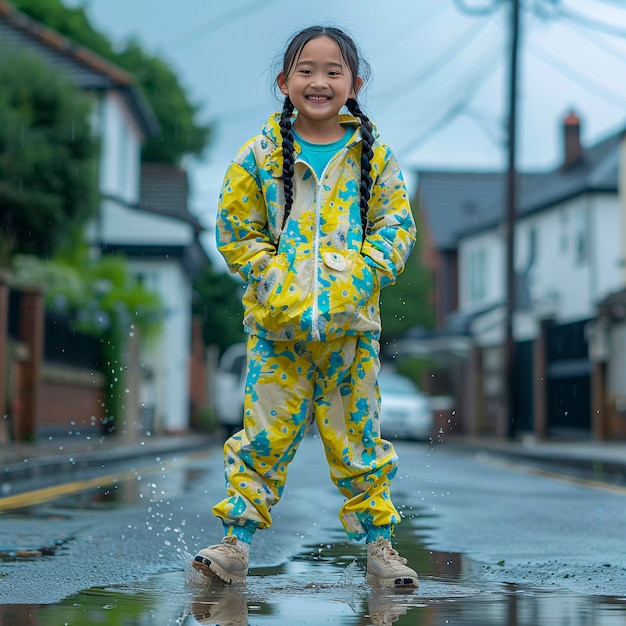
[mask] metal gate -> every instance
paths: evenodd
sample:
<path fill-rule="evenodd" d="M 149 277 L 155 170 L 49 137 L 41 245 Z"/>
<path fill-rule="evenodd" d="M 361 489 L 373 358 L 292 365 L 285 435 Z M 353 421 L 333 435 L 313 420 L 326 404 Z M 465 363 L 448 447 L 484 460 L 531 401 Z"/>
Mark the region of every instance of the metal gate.
<path fill-rule="evenodd" d="M 533 431 L 533 341 L 525 341 L 523 342 L 517 342 L 515 348 L 515 384 L 513 390 L 514 414 L 514 430 L 516 434 Z"/>
<path fill-rule="evenodd" d="M 588 345 L 585 330 L 588 320 L 562 325 L 552 325 L 547 328 L 546 344 L 547 374 L 547 418 L 548 434 L 554 436 L 572 434 L 587 435 L 591 429 L 591 365 L 588 355 Z"/>

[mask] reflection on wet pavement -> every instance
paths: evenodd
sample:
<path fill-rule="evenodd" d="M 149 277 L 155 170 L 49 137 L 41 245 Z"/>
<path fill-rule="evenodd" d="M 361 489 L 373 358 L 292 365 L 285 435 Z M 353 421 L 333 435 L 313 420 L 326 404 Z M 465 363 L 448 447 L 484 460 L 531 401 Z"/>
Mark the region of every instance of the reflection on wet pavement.
<path fill-rule="evenodd" d="M 0 605 L 0 626 L 81 626 L 94 624 L 107 626 L 193 626 L 197 624 L 219 624 L 223 626 L 313 626 L 333 624 L 339 626 L 435 626 L 447 624 L 457 626 L 624 626 L 626 622 L 626 597 L 607 597 L 577 594 L 559 588 L 491 583 L 476 573 L 479 566 L 461 554 L 432 551 L 421 542 L 429 525 L 438 523 L 434 514 L 412 505 L 404 510 L 407 522 L 398 526 L 394 544 L 421 576 L 418 591 L 371 590 L 365 583 L 365 549 L 345 542 L 339 527 L 323 529 L 329 543 L 306 545 L 296 557 L 277 567 L 252 567 L 247 584 L 241 588 L 217 586 L 190 567 L 192 555 L 183 541 L 164 572 L 142 582 L 106 587 L 94 587 L 72 595 L 58 603 L 46 605 Z M 153 524 L 167 541 L 163 542 L 166 564 L 170 556 L 172 532 L 182 534 L 173 521 L 158 509 L 159 502 L 189 489 L 193 484 L 207 479 L 202 471 L 184 466 L 173 472 L 160 465 L 153 472 L 135 471 L 114 483 L 58 500 L 44 509 L 46 516 L 59 516 L 104 509 L 118 509 L 130 503 L 146 503 L 146 526 L 140 531 L 151 532 Z M 26 526 L 18 555 L 15 546 L 0 547 L 0 563 L 41 557 L 45 548 L 53 549 L 50 558 L 58 559 L 73 539 L 69 523 L 64 535 L 41 546 L 28 543 Z M 278 562 L 273 542 L 260 542 L 254 545 L 254 564 Z M 39 516 L 44 524 L 46 520 L 41 510 L 35 508 L 15 516 Z M 410 494 L 403 494 L 401 501 L 411 502 Z M 135 575 L 141 576 L 139 564 Z"/>
<path fill-rule="evenodd" d="M 278 568 L 252 568 L 247 585 L 239 587 L 222 586 L 205 578 L 190 567 L 184 571 L 167 572 L 141 583 L 103 588 L 93 588 L 71 596 L 58 604 L 43 606 L 0 606 L 0 624 L 54 626 L 150 624 L 156 626 L 193 626 L 197 624 L 218 624 L 222 626 L 306 625 L 403 626 L 452 624 L 464 626 L 477 625 L 535 626 L 555 624 L 573 626 L 616 626 L 626 623 L 626 598 L 609 598 L 578 595 L 560 590 L 530 588 L 514 585 L 472 584 L 464 574 L 465 560 L 461 555 L 432 552 L 419 545 L 406 543 L 408 537 L 399 536 L 397 542 L 401 550 L 422 574 L 418 591 L 371 590 L 364 582 L 364 562 L 353 558 L 354 546 L 343 543 L 310 546 L 296 559 Z"/>

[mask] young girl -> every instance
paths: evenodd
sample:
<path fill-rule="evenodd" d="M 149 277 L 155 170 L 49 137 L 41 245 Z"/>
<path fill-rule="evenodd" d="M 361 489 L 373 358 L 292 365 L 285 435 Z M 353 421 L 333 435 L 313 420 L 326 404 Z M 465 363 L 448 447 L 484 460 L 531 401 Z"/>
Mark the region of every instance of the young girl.
<path fill-rule="evenodd" d="M 355 100 L 363 82 L 363 65 L 353 39 L 337 28 L 314 26 L 301 31 L 289 42 L 276 83 L 284 98 L 283 113 L 271 115 L 261 134 L 245 144 L 226 172 L 217 218 L 217 245 L 232 272 L 238 272 L 248 283 L 243 297 L 245 330 L 248 334 L 248 357 L 243 429 L 225 442 L 227 498 L 214 506 L 213 513 L 223 521 L 225 535 L 222 543 L 199 551 L 192 564 L 202 572 L 230 583 L 245 583 L 249 546 L 256 530 L 271 526 L 271 509 L 281 498 L 289 465 L 309 425 L 315 421 L 322 439 L 332 481 L 346 498 L 339 515 L 349 539 L 367 541 L 367 580 L 372 586 L 417 588 L 418 576 L 390 545 L 391 532 L 401 518 L 388 493 L 399 462 L 392 444 L 380 438 L 380 397 L 378 388 L 380 319 L 379 306 L 380 289 L 395 282 L 415 242 L 415 226 L 402 173 L 390 149 L 378 141 L 375 128 Z M 351 114 L 339 113 L 345 105 Z"/>

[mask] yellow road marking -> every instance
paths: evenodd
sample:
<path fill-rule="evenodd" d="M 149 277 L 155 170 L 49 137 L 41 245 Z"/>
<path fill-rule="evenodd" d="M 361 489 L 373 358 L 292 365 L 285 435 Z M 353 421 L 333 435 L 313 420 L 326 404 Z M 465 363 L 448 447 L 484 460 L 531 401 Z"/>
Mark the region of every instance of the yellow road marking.
<path fill-rule="evenodd" d="M 41 504 L 64 496 L 71 495 L 92 489 L 107 486 L 138 475 L 152 474 L 163 470 L 169 466 L 173 465 L 176 461 L 169 461 L 156 465 L 149 465 L 120 472 L 82 480 L 69 482 L 0 498 L 0 512 Z M 206 451 L 185 456 L 192 458 L 204 456 Z"/>
<path fill-rule="evenodd" d="M 77 481 L 35 490 L 28 492 L 0 498 L 0 511 L 5 511 L 43 503 L 63 496 L 75 494 L 83 491 L 114 483 L 130 475 L 130 471 L 125 473 L 111 474 L 92 479 Z"/>

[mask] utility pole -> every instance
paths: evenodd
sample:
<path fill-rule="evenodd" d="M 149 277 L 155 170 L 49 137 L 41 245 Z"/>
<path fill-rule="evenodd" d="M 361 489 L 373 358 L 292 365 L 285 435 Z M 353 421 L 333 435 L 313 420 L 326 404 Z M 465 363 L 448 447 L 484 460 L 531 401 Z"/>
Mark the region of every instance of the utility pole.
<path fill-rule="evenodd" d="M 504 395 L 503 402 L 506 424 L 505 433 L 507 437 L 513 437 L 517 429 L 514 392 L 515 382 L 515 341 L 513 331 L 513 323 L 516 304 L 515 255 L 515 227 L 517 208 L 517 181 L 516 146 L 517 106 L 518 54 L 520 22 L 520 0 L 510 0 L 510 54 L 507 133 L 508 137 L 508 164 L 506 178 L 506 289 L 504 359 Z"/>

